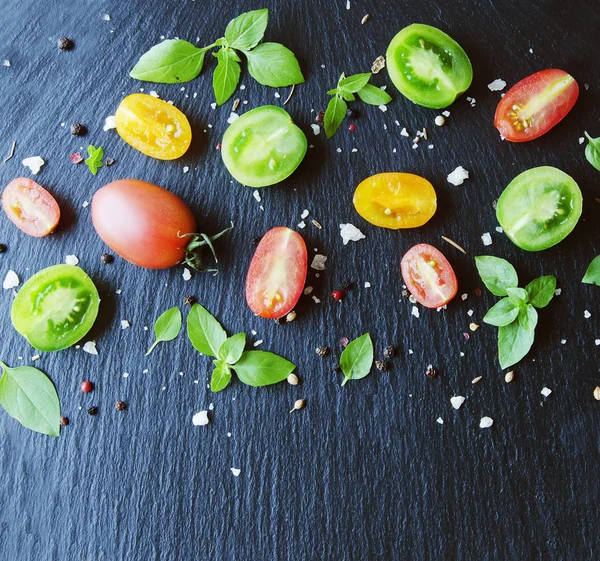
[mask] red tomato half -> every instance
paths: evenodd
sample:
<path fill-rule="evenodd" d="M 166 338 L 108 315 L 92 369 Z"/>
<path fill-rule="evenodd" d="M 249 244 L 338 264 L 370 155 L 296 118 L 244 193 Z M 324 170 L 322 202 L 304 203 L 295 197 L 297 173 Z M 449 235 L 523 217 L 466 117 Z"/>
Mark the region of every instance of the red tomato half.
<path fill-rule="evenodd" d="M 444 306 L 456 295 L 458 288 L 456 276 L 450 264 L 442 253 L 434 247 L 428 244 L 418 244 L 410 249 L 403 257 L 401 263 L 401 270 L 404 281 L 409 291 L 419 303 L 428 308 L 438 308 Z"/>
<path fill-rule="evenodd" d="M 501 135 L 509 141 L 518 142 L 528 141 L 540 137 L 561 121 L 573 107 L 578 97 L 579 91 L 578 84 L 572 76 L 560 69 L 550 69 L 535 73 L 525 78 L 512 87 L 504 96 L 499 103 L 496 110 L 494 123 Z"/>
<path fill-rule="evenodd" d="M 52 195 L 40 185 L 30 179 L 21 177 L 13 180 L 7 185 L 2 194 L 2 207 L 9 219 L 21 230 L 30 236 L 42 237 L 55 230 L 60 218 L 60 208 Z"/>
<path fill-rule="evenodd" d="M 254 313 L 265 318 L 279 318 L 284 316 L 292 310 L 298 301 L 302 293 L 306 279 L 307 271 L 307 249 L 303 238 L 296 232 L 286 227 L 276 227 L 265 234 L 259 243 L 250 265 L 246 282 L 246 299 L 249 306 Z"/>
<path fill-rule="evenodd" d="M 159 269 L 172 267 L 184 259 L 186 246 L 191 239 L 180 235 L 195 232 L 196 224 L 192 212 L 182 200 L 172 193 L 155 185 L 142 181 L 130 179 L 124 179 L 107 184 L 95 193 L 92 202 L 92 221 L 97 232 L 104 242 L 119 255 L 133 264 L 150 269 Z"/>

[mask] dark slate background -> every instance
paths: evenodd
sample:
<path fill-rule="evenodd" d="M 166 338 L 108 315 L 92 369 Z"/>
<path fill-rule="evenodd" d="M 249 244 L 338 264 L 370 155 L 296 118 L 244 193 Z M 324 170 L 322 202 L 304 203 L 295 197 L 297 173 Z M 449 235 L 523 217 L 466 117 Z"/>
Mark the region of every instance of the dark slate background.
<path fill-rule="evenodd" d="M 15 158 L 0 167 L 0 185 L 31 173 L 19 163 L 26 157 L 40 154 L 47 162 L 36 179 L 58 197 L 64 215 L 57 233 L 45 239 L 29 238 L 0 216 L 0 240 L 10 248 L 0 259 L 0 277 L 13 268 L 22 280 L 74 253 L 101 290 L 101 315 L 88 338 L 97 340 L 99 357 L 74 349 L 44 355 L 34 364 L 52 377 L 71 423 L 57 440 L 27 431 L 5 413 L 0 414 L 0 560 L 155 560 L 596 559 L 599 545 L 598 424 L 600 405 L 591 395 L 600 378 L 597 367 L 600 289 L 579 284 L 588 262 L 600 252 L 597 228 L 600 175 L 586 161 L 578 141 L 584 130 L 600 136 L 598 47 L 600 8 L 596 2 L 430 1 L 361 0 L 309 1 L 218 2 L 3 0 L 1 13 L 0 60 L 9 59 L 12 67 L 0 67 L 0 156 L 17 140 Z M 283 42 L 297 54 L 306 78 L 286 107 L 314 146 L 297 172 L 283 184 L 262 190 L 264 212 L 250 190 L 232 182 L 215 148 L 227 126 L 231 103 L 212 111 L 212 56 L 198 79 L 181 87 L 138 83 L 127 76 L 136 59 L 164 36 L 210 43 L 239 12 L 262 7 L 271 8 L 267 40 Z M 434 127 L 435 111 L 417 107 L 396 93 L 384 71 L 373 79 L 395 96 L 387 112 L 362 107 L 353 134 L 344 126 L 330 143 L 309 128 L 340 73 L 365 72 L 399 29 L 416 21 L 438 26 L 456 38 L 471 57 L 475 78 L 468 95 L 477 99 L 475 108 L 463 97 L 454 104 L 446 127 Z M 99 261 L 106 248 L 92 228 L 89 208 L 82 207 L 104 183 L 127 176 L 152 182 L 176 192 L 192 207 L 203 230 L 213 232 L 235 221 L 235 233 L 220 243 L 220 275 L 182 279 L 182 268 L 147 272 L 119 259 L 108 267 Z M 184 335 L 144 357 L 153 336 L 142 328 L 192 293 L 232 332 L 255 330 L 265 349 L 280 353 L 297 363 L 302 385 L 253 389 L 236 382 L 215 396 L 206 387 L 211 362 L 194 351 Z M 496 298 L 475 293 L 478 283 L 472 257 L 483 252 L 503 256 L 515 264 L 524 284 L 539 274 L 556 274 L 563 292 L 542 314 L 535 347 L 516 369 L 516 382 L 506 385 L 496 359 L 496 329 L 484 326 L 465 341 L 470 321 L 478 322 Z M 555 165 L 574 177 L 584 193 L 584 217 L 572 235 L 557 247 L 539 254 L 523 253 L 497 232 L 493 202 L 516 174 L 538 165 Z M 312 257 L 314 247 L 328 256 L 327 269 L 317 280 L 312 270 L 308 279 L 322 303 L 303 296 L 295 323 L 281 326 L 253 316 L 244 301 L 244 277 L 253 252 L 252 239 L 277 225 L 297 226 L 303 208 L 312 211 L 303 234 Z M 531 72 L 550 67 L 564 68 L 575 76 L 581 87 L 580 100 L 566 120 L 543 138 L 522 146 L 501 142 L 492 122 L 499 95 L 486 86 L 497 77 L 511 85 Z M 123 97 L 143 87 L 175 102 L 194 124 L 193 146 L 183 159 L 168 163 L 144 157 L 101 126 Z M 419 230 L 394 232 L 370 226 L 355 213 L 351 200 L 354 187 L 367 176 L 382 171 L 411 171 L 429 178 L 438 192 L 439 209 L 433 221 Z M 425 241 L 440 247 L 455 267 L 466 302 L 457 297 L 444 313 L 422 309 L 419 320 L 411 316 L 411 303 L 401 298 L 400 257 L 410 246 Z M 392 370 L 340 387 L 340 376 L 329 371 L 336 358 L 318 359 L 314 347 L 327 343 L 339 356 L 341 336 L 353 338 L 369 330 L 379 354 L 388 343 L 399 348 Z M 11 291 L 1 293 L 0 358 L 10 365 L 29 364 L 34 351 L 10 326 Z M 118 163 L 93 177 L 83 165 L 74 166 L 67 156 L 90 143 L 101 144 Z M 268 103 L 281 104 L 289 91 L 263 88 L 242 74 L 241 111 Z M 426 126 L 435 149 L 411 149 L 411 139 L 401 137 L 395 119 L 412 133 Z M 368 238 L 343 247 L 338 224 L 356 224 Z M 356 285 L 341 306 L 327 296 L 346 277 Z M 449 185 L 445 176 L 460 164 L 472 175 L 460 188 Z M 191 415 L 214 404 L 210 426 L 193 427 Z M 71 137 L 67 125 L 78 120 L 90 128 L 84 140 Z M 75 51 L 59 52 L 55 41 L 63 34 L 75 39 Z M 467 398 L 462 410 L 454 412 L 448 399 L 457 393 Z M 78 384 L 87 377 L 97 385 L 93 394 L 81 394 Z M 466 257 L 440 239 L 447 235 L 469 250 Z M 307 399 L 305 411 L 287 413 L 297 398 Z M 491 430 L 477 427 L 484 414 L 495 419 Z M 424 375 L 429 363 L 442 374 L 433 381 Z M 127 412 L 113 411 L 117 398 L 130 404 Z M 494 244 L 484 248 L 480 235 L 490 231 Z M 101 410 L 95 419 L 85 412 L 94 403 Z M 547 400 L 539 392 L 545 385 L 554 391 Z M 121 319 L 130 320 L 131 329 L 120 330 Z M 229 468 L 242 469 L 236 479 Z"/>

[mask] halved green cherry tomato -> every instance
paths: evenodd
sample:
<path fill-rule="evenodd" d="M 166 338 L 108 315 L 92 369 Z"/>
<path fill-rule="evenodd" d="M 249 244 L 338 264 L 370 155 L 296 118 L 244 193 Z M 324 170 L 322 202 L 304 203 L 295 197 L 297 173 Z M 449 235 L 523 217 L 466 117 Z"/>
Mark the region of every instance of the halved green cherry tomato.
<path fill-rule="evenodd" d="M 434 247 L 428 244 L 418 244 L 410 249 L 403 257 L 401 263 L 402 276 L 407 288 L 417 301 L 424 306 L 430 308 L 439 308 L 447 304 L 456 295 L 458 288 L 456 276 L 452 267 L 443 254 Z"/>
<path fill-rule="evenodd" d="M 527 77 L 519 82 L 508 91 L 500 101 L 496 110 L 494 124 L 502 136 L 506 139 L 513 142 L 523 142 L 535 139 L 546 133 L 563 119 L 573 107 L 578 97 L 579 91 L 578 85 L 574 78 L 562 70 L 555 69 L 541 71 Z"/>
<path fill-rule="evenodd" d="M 57 202 L 51 194 L 39 184 L 27 178 L 20 177 L 13 180 L 6 186 L 2 194 L 2 207 L 9 219 L 23 232 L 34 237 L 42 237 L 55 230 L 60 218 L 60 209 Z"/>
<path fill-rule="evenodd" d="M 308 258 L 306 245 L 300 234 L 286 227 L 276 227 L 266 233 L 261 240 L 252 259 L 249 269 L 246 282 L 246 300 L 251 310 L 256 314 L 265 318 L 279 318 L 285 316 L 294 308 L 302 293 L 306 279 Z"/>
<path fill-rule="evenodd" d="M 235 179 L 244 185 L 254 187 L 265 187 L 282 181 L 292 174 L 301 163 L 307 151 L 307 139 L 301 129 L 294 124 L 289 114 L 278 106 L 262 106 L 245 113 L 231 124 L 224 134 L 221 151 L 223 160 L 228 170 Z"/>
<path fill-rule="evenodd" d="M 380 173 L 367 178 L 359 184 L 354 193 L 353 202 L 358 214 L 373 225 L 391 229 L 412 228 L 422 226 L 434 215 L 437 207 L 436 193 L 430 182 L 419 176 L 408 173 Z"/>
<path fill-rule="evenodd" d="M 386 66 L 392 82 L 401 93 L 416 104 L 431 108 L 444 108 L 452 104 L 471 84 L 473 75 L 471 63 L 467 55 L 460 45 L 445 33 L 438 29 L 424 24 L 414 24 L 402 29 L 392 40 L 386 52 Z"/>
<path fill-rule="evenodd" d="M 147 156 L 162 160 L 172 160 L 183 156 L 190 146 L 192 135 L 191 128 L 187 118 L 181 111 L 172 105 L 162 100 L 146 94 L 130 94 L 123 99 L 115 114 L 115 122 L 117 131 L 123 140 Z"/>
<path fill-rule="evenodd" d="M 497 218 L 504 231 L 514 244 L 527 251 L 540 251 L 558 244 L 574 229 L 581 215 L 583 202 L 581 191 L 573 178 L 555 167 L 543 166 L 530 169 L 517 176 L 505 189 L 498 201 L 496 210 Z"/>
<path fill-rule="evenodd" d="M 55 265 L 42 270 L 25 282 L 19 291 L 12 305 L 11 320 L 16 330 L 22 335 L 38 350 L 47 352 L 60 350 L 73 345 L 88 333 L 95 321 L 98 313 L 99 303 L 98 291 L 89 276 L 81 268 L 70 265 Z"/>

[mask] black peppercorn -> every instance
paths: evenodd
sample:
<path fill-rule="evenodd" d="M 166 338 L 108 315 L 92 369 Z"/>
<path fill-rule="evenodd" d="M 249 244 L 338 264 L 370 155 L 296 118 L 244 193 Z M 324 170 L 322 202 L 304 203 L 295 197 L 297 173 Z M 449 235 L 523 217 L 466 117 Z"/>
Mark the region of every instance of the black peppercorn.
<path fill-rule="evenodd" d="M 7 246 L 4 244 L 0 244 L 0 253 L 3 253 L 7 251 Z"/>
<path fill-rule="evenodd" d="M 69 421 L 68 417 L 62 416 L 60 416 L 60 423 L 62 426 L 66 426 L 69 425 Z"/>
<path fill-rule="evenodd" d="M 385 358 L 391 358 L 395 356 L 395 348 L 392 346 L 388 346 L 384 349 L 383 354 Z"/>
<path fill-rule="evenodd" d="M 332 372 L 336 372 L 336 373 L 341 371 L 341 368 L 339 363 L 337 363 L 331 367 Z"/>
<path fill-rule="evenodd" d="M 69 51 L 73 49 L 75 45 L 73 41 L 70 39 L 66 37 L 60 37 L 57 42 L 57 45 L 60 50 Z"/>
<path fill-rule="evenodd" d="M 319 124 L 323 123 L 324 119 L 324 112 L 323 110 L 319 110 L 316 118 L 315 119 L 315 123 Z"/>
<path fill-rule="evenodd" d="M 376 360 L 375 363 L 376 368 L 380 371 L 385 372 L 383 371 L 387 371 L 389 366 L 387 361 L 383 360 Z"/>
<path fill-rule="evenodd" d="M 347 291 L 352 289 L 353 287 L 353 286 L 352 282 L 348 280 L 343 280 L 340 286 L 341 291 L 342 290 Z"/>
<path fill-rule="evenodd" d="M 320 346 L 316 348 L 316 354 L 321 357 L 324 358 L 328 356 L 330 352 L 330 351 L 329 347 L 325 346 Z"/>
<path fill-rule="evenodd" d="M 87 134 L 87 128 L 83 125 L 80 123 L 73 123 L 71 126 L 71 134 L 75 136 L 82 136 L 86 134 Z"/>
<path fill-rule="evenodd" d="M 351 119 L 355 119 L 358 118 L 359 115 L 357 111 L 350 109 L 348 109 L 346 113 L 346 116 Z"/>
<path fill-rule="evenodd" d="M 437 376 L 438 375 L 438 371 L 431 365 L 430 364 L 427 368 L 426 373 L 427 376 L 431 378 L 433 378 Z"/>
<path fill-rule="evenodd" d="M 92 416 L 96 416 L 98 413 L 98 407 L 96 406 L 90 406 L 92 407 L 88 408 L 87 413 Z"/>
<path fill-rule="evenodd" d="M 101 256 L 101 259 L 104 264 L 109 264 L 113 262 L 114 261 L 114 257 L 112 255 L 105 253 Z"/>
<path fill-rule="evenodd" d="M 122 411 L 127 409 L 127 405 L 125 402 L 118 400 L 115 405 L 115 410 L 118 411 Z"/>
<path fill-rule="evenodd" d="M 109 167 L 115 163 L 115 161 L 114 159 L 109 157 L 110 158 L 106 158 L 104 161 L 105 166 Z"/>
<path fill-rule="evenodd" d="M 197 302 L 197 298 L 193 296 L 185 296 L 184 299 L 184 304 L 191 307 L 192 306 Z"/>

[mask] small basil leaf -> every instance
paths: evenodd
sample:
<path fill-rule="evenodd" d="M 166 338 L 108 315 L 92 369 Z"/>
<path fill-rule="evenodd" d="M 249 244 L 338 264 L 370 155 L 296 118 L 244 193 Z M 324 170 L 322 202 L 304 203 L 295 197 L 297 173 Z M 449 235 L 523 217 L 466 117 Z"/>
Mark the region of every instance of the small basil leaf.
<path fill-rule="evenodd" d="M 343 91 L 351 93 L 355 93 L 362 89 L 369 81 L 371 74 L 369 73 L 364 73 L 347 77 L 340 80 L 338 84 L 338 88 Z"/>
<path fill-rule="evenodd" d="M 256 387 L 270 385 L 285 380 L 290 373 L 295 369 L 295 365 L 289 361 L 273 353 L 262 351 L 245 351 L 239 360 L 233 367 L 239 379 L 245 384 Z"/>
<path fill-rule="evenodd" d="M 527 291 L 529 303 L 538 308 L 543 308 L 547 306 L 553 298 L 556 288 L 556 277 L 549 275 L 547 276 L 542 276 L 530 282 L 525 289 Z"/>
<path fill-rule="evenodd" d="M 372 341 L 369 333 L 366 333 L 348 344 L 340 356 L 340 367 L 345 377 L 342 383 L 342 387 L 350 380 L 361 379 L 368 375 L 372 366 L 374 354 Z"/>
<path fill-rule="evenodd" d="M 87 149 L 89 157 L 84 160 L 90 171 L 93 175 L 96 175 L 99 168 L 104 166 L 103 165 L 102 159 L 104 155 L 103 147 L 96 147 L 90 144 Z"/>
<path fill-rule="evenodd" d="M 522 288 L 514 287 L 508 287 L 506 290 L 509 300 L 516 306 L 520 306 L 527 303 L 528 295 L 526 290 Z"/>
<path fill-rule="evenodd" d="M 479 256 L 475 258 L 477 270 L 486 287 L 496 296 L 507 296 L 507 287 L 518 287 L 518 277 L 515 269 L 509 262 L 503 259 L 492 256 Z"/>
<path fill-rule="evenodd" d="M 215 393 L 220 391 L 224 389 L 230 383 L 232 375 L 230 366 L 220 359 L 219 361 L 214 361 L 215 367 L 212 373 L 211 381 L 210 385 L 211 387 L 211 391 Z"/>
<path fill-rule="evenodd" d="M 502 368 L 507 368 L 519 362 L 522 358 L 526 356 L 533 344 L 534 340 L 534 331 L 528 331 L 523 328 L 518 321 L 513 321 L 510 325 L 499 327 L 498 340 L 499 361 Z"/>
<path fill-rule="evenodd" d="M 147 357 L 154 349 L 158 343 L 163 342 L 170 341 L 176 338 L 180 331 L 182 326 L 182 316 L 180 311 L 177 307 L 173 307 L 159 316 L 154 325 L 154 330 L 156 339 L 146 354 Z"/>
<path fill-rule="evenodd" d="M 239 359 L 243 353 L 246 341 L 246 337 L 245 333 L 239 333 L 230 337 L 224 341 L 219 350 L 218 355 L 219 359 L 231 365 L 235 364 Z"/>
<path fill-rule="evenodd" d="M 514 305 L 509 298 L 503 298 L 488 311 L 483 320 L 487 324 L 500 327 L 510 324 L 516 319 L 519 314 L 519 307 Z"/>
<path fill-rule="evenodd" d="M 380 88 L 370 84 L 367 84 L 361 89 L 356 93 L 362 101 L 368 104 L 377 106 L 382 105 L 389 103 L 392 99 L 390 95 L 386 92 Z"/>
<path fill-rule="evenodd" d="M 581 283 L 591 284 L 595 285 L 600 286 L 600 255 L 599 257 L 594 258 L 588 267 L 584 276 Z"/>
<path fill-rule="evenodd" d="M 591 165 L 600 172 L 600 137 L 593 139 L 587 132 L 583 132 L 589 141 L 585 149 L 585 154 L 586 158 Z"/>
<path fill-rule="evenodd" d="M 345 101 L 336 95 L 329 102 L 324 117 L 324 127 L 327 138 L 331 138 L 340 126 L 346 115 L 347 109 L 347 105 Z"/>
<path fill-rule="evenodd" d="M 298 62 L 293 52 L 280 44 L 267 42 L 260 45 L 251 51 L 244 51 L 248 61 L 248 71 L 253 78 L 258 82 L 263 85 L 271 87 L 284 87 L 293 85 L 303 83 L 304 79 Z"/>
<path fill-rule="evenodd" d="M 520 325 L 525 331 L 529 332 L 533 332 L 537 326 L 538 318 L 538 314 L 535 308 L 530 304 L 528 304 L 519 310 L 518 320 Z"/>
<path fill-rule="evenodd" d="M 338 95 L 340 96 L 346 101 L 350 102 L 355 101 L 356 98 L 355 97 L 352 93 L 346 92 L 342 90 L 339 90 Z"/>
<path fill-rule="evenodd" d="M 242 50 L 252 49 L 260 42 L 264 35 L 268 22 L 268 9 L 261 9 L 243 13 L 229 22 L 225 31 L 225 39 L 230 47 Z"/>
<path fill-rule="evenodd" d="M 233 94 L 236 90 L 240 75 L 240 71 L 239 58 L 235 52 L 230 49 L 222 48 L 214 54 L 218 61 L 217 67 L 215 68 L 213 76 L 213 87 L 216 101 L 219 106 L 225 103 Z"/>
<path fill-rule="evenodd" d="M 326 93 L 329 95 L 334 95 L 340 92 L 338 88 L 333 88 Z"/>
<path fill-rule="evenodd" d="M 187 334 L 190 341 L 196 350 L 208 356 L 218 357 L 219 350 L 227 338 L 225 331 L 215 317 L 199 304 L 194 304 L 187 318 Z"/>

